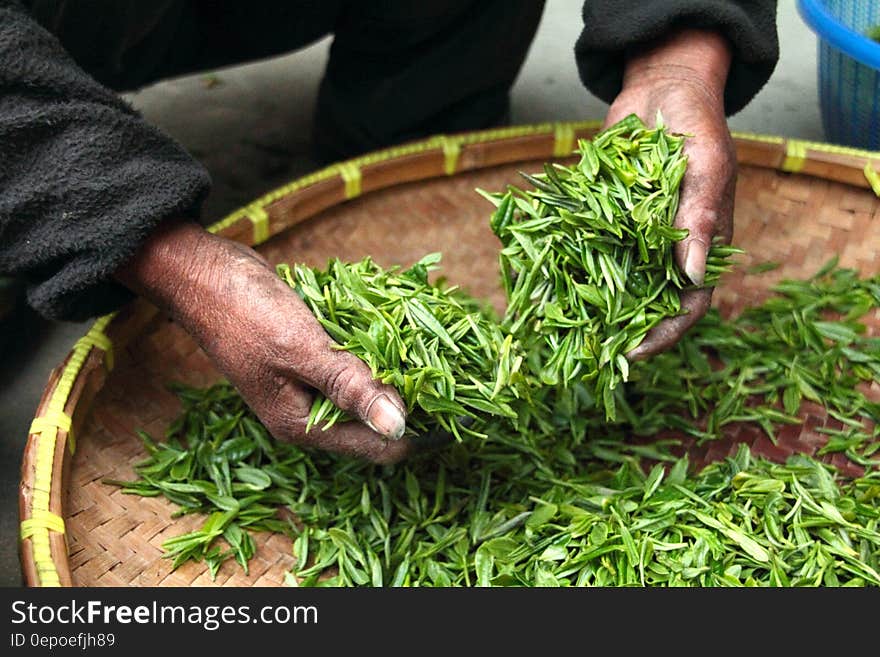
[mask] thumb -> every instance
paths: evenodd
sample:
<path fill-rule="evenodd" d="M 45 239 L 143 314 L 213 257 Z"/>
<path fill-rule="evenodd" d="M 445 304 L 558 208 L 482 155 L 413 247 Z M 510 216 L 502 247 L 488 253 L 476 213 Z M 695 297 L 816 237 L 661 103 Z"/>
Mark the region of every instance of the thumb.
<path fill-rule="evenodd" d="M 689 164 L 682 182 L 680 203 L 674 223 L 676 227 L 689 229 L 688 235 L 674 246 L 677 263 L 695 285 L 702 285 L 705 276 L 707 255 L 715 236 L 720 236 L 726 243 L 731 239 L 736 166 L 735 158 L 731 156 L 732 148 L 722 139 L 717 143 L 696 143 L 692 149 L 685 148 L 689 158 Z"/>
<path fill-rule="evenodd" d="M 405 406 L 396 389 L 373 378 L 370 368 L 356 356 L 348 352 L 333 349 L 329 345 L 317 349 L 306 358 L 308 365 L 298 374 L 302 380 L 317 389 L 338 407 L 360 420 L 376 432 L 393 441 L 401 438 L 405 429 Z"/>

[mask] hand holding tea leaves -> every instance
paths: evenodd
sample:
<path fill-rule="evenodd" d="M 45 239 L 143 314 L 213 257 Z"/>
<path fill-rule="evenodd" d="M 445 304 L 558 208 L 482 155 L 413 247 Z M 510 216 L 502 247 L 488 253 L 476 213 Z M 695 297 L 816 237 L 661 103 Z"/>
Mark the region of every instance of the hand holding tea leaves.
<path fill-rule="evenodd" d="M 591 404 L 604 408 L 606 420 L 615 421 L 623 383 L 629 379 L 630 361 L 626 355 L 631 354 L 664 322 L 688 312 L 681 303 L 701 291 L 677 263 L 673 250 L 689 233 L 673 225 L 679 205 L 679 187 L 687 168 L 687 158 L 683 153 L 684 137 L 667 132 L 659 116 L 657 128 L 649 128 L 633 113 L 589 140 L 579 140 L 580 161 L 570 166 L 558 163 L 546 164 L 543 173 L 522 174 L 529 186 L 525 189 L 510 184 L 504 193 L 479 191 L 496 206 L 489 224 L 501 241 L 500 266 L 508 303 L 504 323 L 506 329 L 525 346 L 527 367 L 546 386 L 568 389 L 575 382 L 588 382 Z M 729 266 L 728 258 L 740 250 L 714 242 L 700 258 L 704 272 L 700 283 L 710 287 Z"/>
<path fill-rule="evenodd" d="M 442 435 L 460 440 L 464 434 L 485 439 L 481 430 L 488 419 L 503 418 L 515 422 L 519 416 L 513 407 L 529 397 L 525 379 L 519 370 L 523 359 L 520 344 L 502 330 L 492 313 L 456 287 L 428 280 L 428 273 L 437 268 L 441 255 L 430 253 L 406 270 L 396 267 L 384 269 L 368 258 L 356 263 L 345 263 L 333 258 L 324 272 L 301 265 L 278 265 L 278 274 L 303 300 L 339 346 L 367 363 L 375 378 L 394 387 L 401 393 L 408 413 L 407 435 L 432 442 L 430 436 L 442 441 Z M 308 422 L 326 431 L 347 417 L 330 399 L 317 395 Z"/>
<path fill-rule="evenodd" d="M 714 238 L 719 237 L 726 242 L 731 239 L 736 169 L 736 156 L 725 118 L 724 91 L 730 60 L 730 51 L 722 36 L 703 30 L 683 30 L 663 41 L 632 55 L 625 70 L 623 89 L 609 109 L 605 122 L 607 128 L 632 113 L 649 122 L 661 109 L 664 123 L 671 133 L 689 134 L 684 149 L 689 162 L 681 186 L 680 203 L 674 226 L 689 230 L 688 235 L 674 246 L 676 262 L 695 284 L 702 285 L 706 271 L 706 257 Z M 665 320 L 653 329 L 643 342 L 627 355 L 630 360 L 641 359 L 670 348 L 710 307 L 712 287 L 681 292 L 682 307 L 687 313 Z"/>
<path fill-rule="evenodd" d="M 277 439 L 385 463 L 399 461 L 410 449 L 409 441 L 398 441 L 405 429 L 404 405 L 394 387 L 374 380 L 369 367 L 354 354 L 334 349 L 334 343 L 303 302 L 254 250 L 208 233 L 193 223 L 173 222 L 159 228 L 117 275 L 120 281 L 158 305 L 191 334 Z M 361 422 L 349 422 L 325 431 L 306 429 L 316 390 Z"/>

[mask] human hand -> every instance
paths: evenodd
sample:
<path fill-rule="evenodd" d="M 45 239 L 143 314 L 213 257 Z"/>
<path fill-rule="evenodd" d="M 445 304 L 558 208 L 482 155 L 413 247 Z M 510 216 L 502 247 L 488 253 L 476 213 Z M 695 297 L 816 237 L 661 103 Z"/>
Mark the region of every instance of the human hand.
<path fill-rule="evenodd" d="M 264 259 L 248 247 L 208 233 L 194 223 L 172 221 L 160 226 L 116 275 L 119 281 L 156 304 L 182 325 L 191 334 L 277 439 L 363 458 L 380 463 L 393 463 L 405 457 L 412 447 L 409 440 L 399 440 L 405 428 L 405 407 L 395 388 L 373 380 L 370 368 L 353 354 L 333 349 L 333 342 L 303 302 L 277 275 Z M 341 423 L 325 431 L 318 426 L 305 431 L 315 389 L 360 421 Z"/>
<path fill-rule="evenodd" d="M 662 113 L 663 121 L 671 132 L 691 135 L 685 143 L 688 165 L 681 186 L 680 201 L 674 227 L 689 229 L 689 235 L 675 245 L 675 261 L 695 285 L 702 285 L 705 275 L 706 257 L 714 237 L 719 236 L 727 243 L 731 239 L 736 171 L 736 154 L 725 116 L 723 95 L 731 56 L 729 47 L 723 37 L 716 33 L 702 30 L 682 30 L 628 57 L 622 90 L 610 107 L 604 123 L 607 128 L 633 112 L 647 123 L 653 122 L 658 110 Z M 705 314 L 710 305 L 713 287 L 683 291 L 681 298 L 684 314 L 664 320 L 650 331 L 643 342 L 627 354 L 628 360 L 640 360 L 670 348 Z"/>

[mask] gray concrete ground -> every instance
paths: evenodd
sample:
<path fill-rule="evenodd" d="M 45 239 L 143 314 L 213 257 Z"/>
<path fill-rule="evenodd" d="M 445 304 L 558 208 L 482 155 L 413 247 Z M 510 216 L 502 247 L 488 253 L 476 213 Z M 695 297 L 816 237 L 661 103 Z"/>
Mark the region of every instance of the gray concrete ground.
<path fill-rule="evenodd" d="M 305 154 L 310 116 L 330 41 L 326 38 L 304 50 L 280 58 L 159 83 L 128 96 L 148 118 L 174 136 L 208 167 L 216 183 L 205 208 L 208 216 L 218 218 L 264 192 L 314 168 Z M 17 491 L 21 456 L 30 422 L 48 376 L 87 328 L 87 324 L 46 322 L 23 309 L 0 327 L 0 500 L 0 586 L 18 586 L 21 582 L 17 545 L 18 527 Z M 571 51 L 581 26 L 579 0 L 549 0 L 537 36 L 513 92 L 512 122 L 526 123 L 603 117 L 606 106 L 581 87 Z M 779 0 L 780 60 L 772 79 L 748 107 L 729 121 L 734 130 L 819 140 L 823 138 L 817 97 L 815 36 L 797 15 L 794 0 Z"/>

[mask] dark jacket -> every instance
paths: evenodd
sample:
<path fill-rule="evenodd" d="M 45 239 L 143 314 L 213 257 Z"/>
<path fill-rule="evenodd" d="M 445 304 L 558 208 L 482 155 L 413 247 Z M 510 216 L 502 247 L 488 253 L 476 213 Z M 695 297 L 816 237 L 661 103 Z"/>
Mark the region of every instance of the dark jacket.
<path fill-rule="evenodd" d="M 61 33 L 53 19 L 76 4 L 67 0 L 34 0 L 26 5 L 14 0 L 0 0 L 0 274 L 12 274 L 24 280 L 29 304 L 47 318 L 80 320 L 113 310 L 132 296 L 109 277 L 129 257 L 161 220 L 174 216 L 196 217 L 211 184 L 207 172 L 178 143 L 148 123 L 110 88 L 124 88 L 120 75 L 127 66 L 133 67 L 135 85 L 151 81 L 136 66 L 188 46 L 176 31 L 180 21 L 191 20 L 192 6 L 205 6 L 200 2 L 118 0 L 84 3 L 78 7 L 104 5 L 109 17 L 124 26 L 126 37 L 108 49 L 98 49 L 103 32 Z M 583 84 L 608 103 L 620 90 L 625 51 L 678 26 L 716 28 L 726 35 L 735 51 L 725 96 L 728 114 L 743 108 L 770 77 L 778 57 L 774 0 L 587 0 L 582 8 L 585 27 L 574 49 Z"/>

